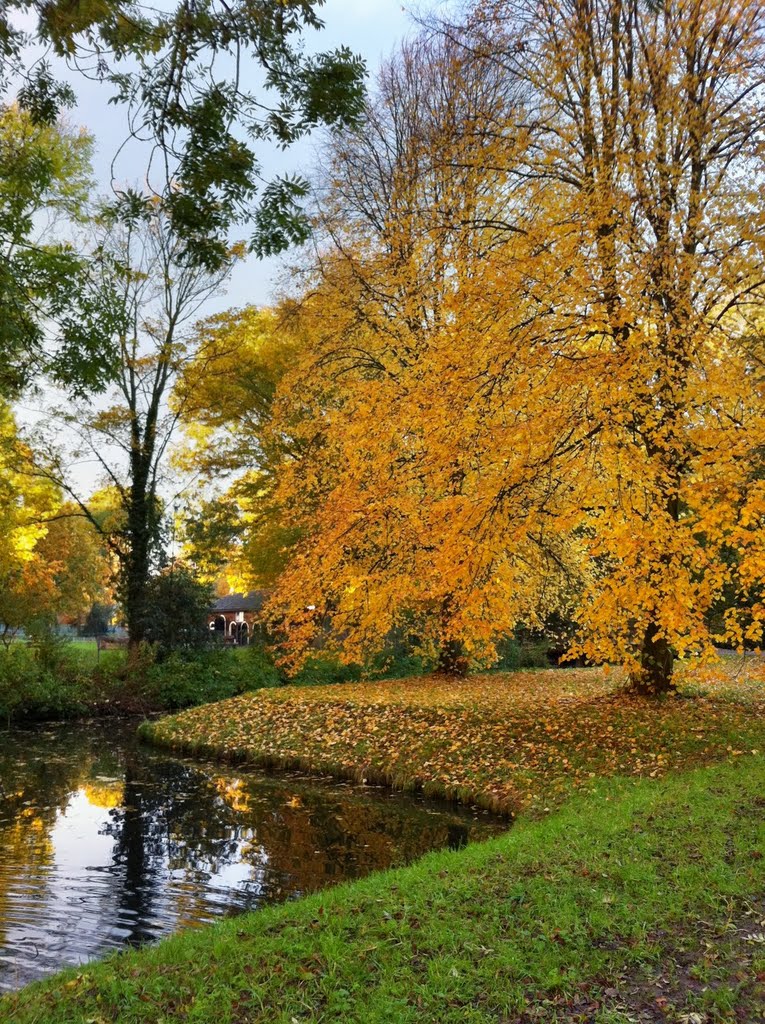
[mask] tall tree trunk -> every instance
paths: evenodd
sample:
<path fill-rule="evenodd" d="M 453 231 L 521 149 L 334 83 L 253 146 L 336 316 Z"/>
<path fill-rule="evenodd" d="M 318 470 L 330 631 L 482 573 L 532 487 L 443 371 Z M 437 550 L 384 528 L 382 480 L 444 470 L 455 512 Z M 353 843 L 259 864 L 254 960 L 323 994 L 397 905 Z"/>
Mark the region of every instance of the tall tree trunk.
<path fill-rule="evenodd" d="M 146 596 L 149 568 L 149 556 L 147 546 L 134 538 L 135 545 L 131 550 L 124 569 L 125 579 L 125 608 L 129 647 L 133 651 L 137 649 L 146 636 L 147 601 Z"/>
<path fill-rule="evenodd" d="M 148 461 L 135 458 L 133 468 L 133 475 L 128 512 L 128 527 L 127 531 L 128 551 L 122 568 L 124 584 L 125 606 L 130 651 L 135 652 L 146 636 L 147 620 L 147 599 L 152 545 L 155 538 L 152 497 L 147 491 Z"/>

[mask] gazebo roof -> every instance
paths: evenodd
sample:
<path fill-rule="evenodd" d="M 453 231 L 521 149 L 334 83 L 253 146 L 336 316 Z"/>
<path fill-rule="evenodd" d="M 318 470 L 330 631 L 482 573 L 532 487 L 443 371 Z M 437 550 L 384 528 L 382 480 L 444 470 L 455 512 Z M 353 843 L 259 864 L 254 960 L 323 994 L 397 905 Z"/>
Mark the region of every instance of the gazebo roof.
<path fill-rule="evenodd" d="M 254 590 L 247 593 L 234 593 L 217 599 L 212 606 L 211 611 L 215 613 L 238 612 L 259 612 L 265 602 L 266 592 L 261 590 Z"/>

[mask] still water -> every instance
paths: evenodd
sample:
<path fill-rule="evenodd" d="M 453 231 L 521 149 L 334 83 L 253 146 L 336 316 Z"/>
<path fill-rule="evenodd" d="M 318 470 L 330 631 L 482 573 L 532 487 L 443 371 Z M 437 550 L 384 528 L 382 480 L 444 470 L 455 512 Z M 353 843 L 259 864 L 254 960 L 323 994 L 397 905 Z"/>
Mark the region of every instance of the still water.
<path fill-rule="evenodd" d="M 318 781 L 296 774 L 274 776 L 171 756 L 136 743 L 134 723 L 101 722 L 40 728 L 34 731 L 0 732 L 0 991 L 13 989 L 63 967 L 87 961 L 119 946 L 140 944 L 230 914 L 295 897 L 382 868 L 411 861 L 432 848 L 458 847 L 501 831 L 508 825 L 484 813 L 365 787 Z"/>

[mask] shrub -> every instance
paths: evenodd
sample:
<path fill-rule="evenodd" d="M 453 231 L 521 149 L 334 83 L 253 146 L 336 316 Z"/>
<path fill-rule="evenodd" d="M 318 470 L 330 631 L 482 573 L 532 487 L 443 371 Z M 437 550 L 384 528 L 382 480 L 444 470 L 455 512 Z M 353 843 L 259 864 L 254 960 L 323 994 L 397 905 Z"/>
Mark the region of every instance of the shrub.
<path fill-rule="evenodd" d="M 242 692 L 249 689 L 278 686 L 283 682 L 283 678 L 270 653 L 263 645 L 252 644 L 245 648 L 241 648 L 236 651 L 237 657 L 238 672 L 243 675 L 245 683 L 242 688 Z"/>
<path fill-rule="evenodd" d="M 91 699 L 91 679 L 77 671 L 71 671 L 66 662 L 65 653 L 57 644 L 48 644 L 47 639 L 37 644 L 17 642 L 0 652 L 0 716 L 8 723 L 15 717 L 47 718 L 52 717 L 70 717 L 85 712 Z"/>
<path fill-rule="evenodd" d="M 362 675 L 362 667 L 356 664 L 345 664 L 335 655 L 324 653 L 318 653 L 309 657 L 299 671 L 292 677 L 284 681 L 294 685 L 307 686 L 319 686 L 333 683 L 354 682 L 359 680 Z"/>
<path fill-rule="evenodd" d="M 514 634 L 499 641 L 497 645 L 498 660 L 493 668 L 499 671 L 512 671 L 530 668 L 545 668 L 550 666 L 551 661 L 550 657 L 551 643 L 545 634 L 528 630 L 520 626 Z"/>
<path fill-rule="evenodd" d="M 23 642 L 15 642 L 8 647 L 4 647 L 0 653 L 0 716 L 9 723 L 14 714 L 28 701 L 37 685 L 38 669 L 31 654 Z"/>
<path fill-rule="evenodd" d="M 193 652 L 174 652 L 149 668 L 144 695 L 150 702 L 164 709 L 177 709 L 224 699 L 251 690 L 277 685 L 280 681 L 278 672 L 262 648 L 255 646 L 231 650 L 215 648 Z"/>

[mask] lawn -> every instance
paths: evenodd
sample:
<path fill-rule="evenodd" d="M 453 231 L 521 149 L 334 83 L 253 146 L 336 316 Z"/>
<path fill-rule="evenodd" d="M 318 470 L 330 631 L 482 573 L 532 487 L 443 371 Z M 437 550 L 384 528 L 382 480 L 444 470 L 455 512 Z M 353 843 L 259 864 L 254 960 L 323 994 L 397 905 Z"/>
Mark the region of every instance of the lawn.
<path fill-rule="evenodd" d="M 500 839 L 428 856 L 414 865 L 232 920 L 69 972 L 0 1000 L 0 1024 L 402 1024 L 660 1024 L 765 1024 L 765 756 L 765 695 L 759 663 L 729 663 L 716 669 L 686 668 L 679 696 L 652 705 L 624 694 L 621 674 L 584 670 L 482 675 L 463 682 L 429 678 L 380 683 L 259 691 L 160 720 L 143 730 L 159 743 L 221 756 L 419 786 L 522 814 Z"/>
<path fill-rule="evenodd" d="M 427 678 L 306 688 L 292 687 L 263 690 L 192 710 L 143 726 L 144 737 L 173 749 L 278 767 L 292 767 L 423 790 L 507 813 L 543 809 L 604 776 L 623 775 L 652 777 L 765 749 L 765 685 L 761 663 L 731 661 L 715 668 L 687 667 L 681 674 L 681 695 L 655 704 L 627 695 L 621 672 L 597 669 L 559 670 L 478 675 L 466 680 Z"/>
<path fill-rule="evenodd" d="M 540 820 L 520 819 L 504 837 L 454 853 L 433 853 L 411 867 L 376 875 L 299 901 L 177 936 L 153 947 L 73 970 L 0 1001 L 1 1024 L 432 1024 L 634 1024 L 641 1022 L 756 1024 L 765 1018 L 765 759 L 748 755 L 685 775 L 598 783 L 593 793 Z"/>

